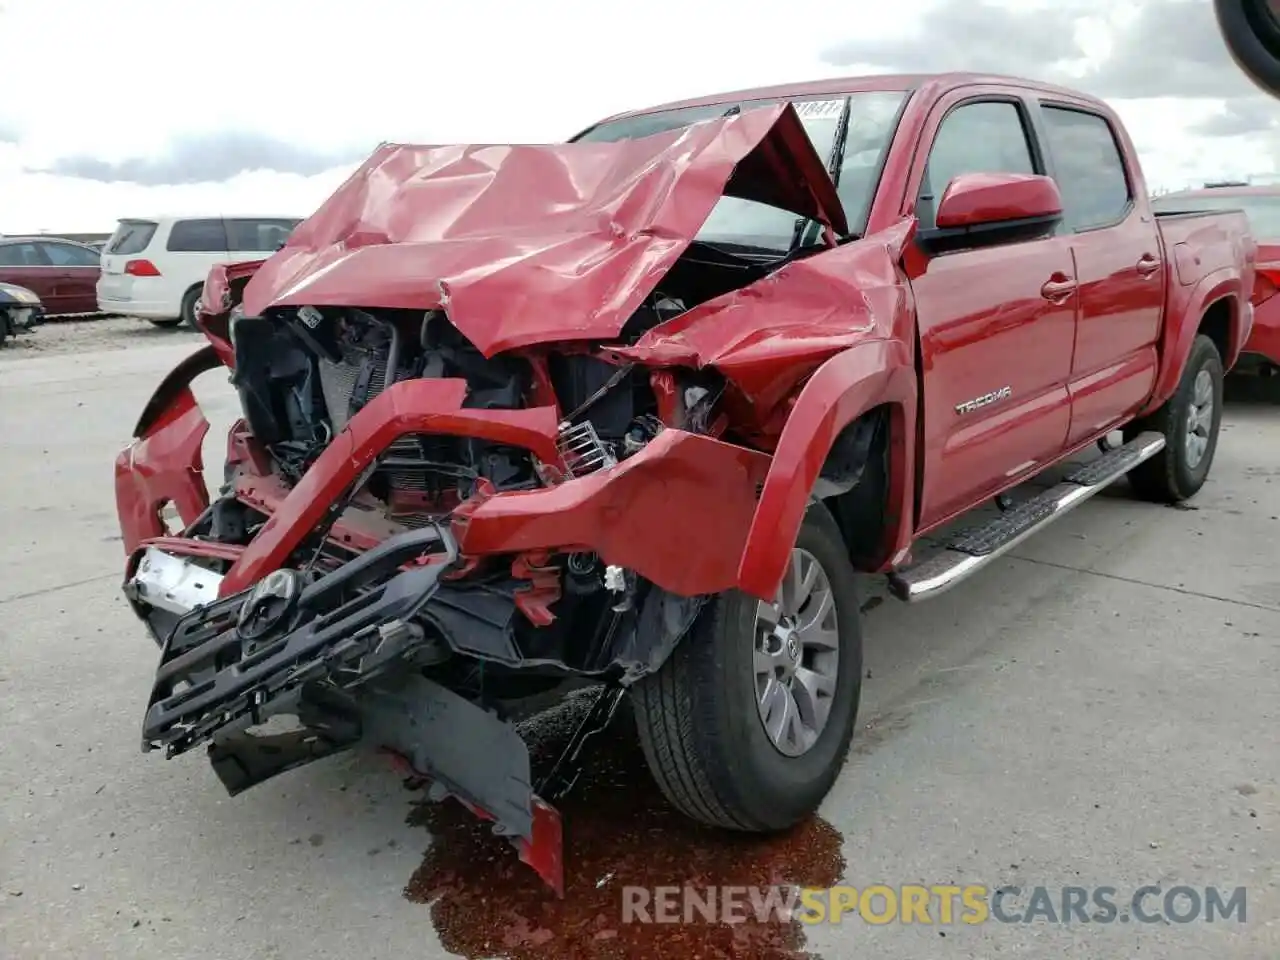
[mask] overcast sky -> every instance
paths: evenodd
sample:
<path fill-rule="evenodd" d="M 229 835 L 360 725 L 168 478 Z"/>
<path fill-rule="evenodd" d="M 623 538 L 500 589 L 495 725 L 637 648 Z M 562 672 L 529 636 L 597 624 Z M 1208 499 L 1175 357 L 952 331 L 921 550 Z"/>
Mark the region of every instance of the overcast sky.
<path fill-rule="evenodd" d="M 1068 83 L 1110 99 L 1129 125 L 1153 186 L 1277 171 L 1280 105 L 1257 94 L 1230 63 L 1216 30 L 1209 0 L 899 0 L 887 3 L 808 0 L 647 0 L 641 3 L 557 0 L 433 3 L 420 0 L 132 0 L 122 5 L 90 0 L 0 0 L 5 77 L 0 98 L 0 231 L 109 231 L 118 217 L 178 212 L 308 214 L 379 141 L 442 142 L 560 141 L 603 115 L 686 96 L 776 82 L 894 71 L 989 70 Z"/>

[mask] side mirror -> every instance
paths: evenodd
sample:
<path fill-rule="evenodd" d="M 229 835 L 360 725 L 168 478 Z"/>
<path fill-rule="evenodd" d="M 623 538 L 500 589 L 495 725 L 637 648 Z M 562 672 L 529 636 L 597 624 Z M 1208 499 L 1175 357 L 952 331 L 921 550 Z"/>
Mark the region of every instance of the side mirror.
<path fill-rule="evenodd" d="M 1254 84 L 1270 95 L 1280 97 L 1280 11 L 1274 9 L 1273 0 L 1213 0 L 1219 28 L 1228 51 L 1237 65 Z"/>
<path fill-rule="evenodd" d="M 993 174 L 973 173 L 959 175 L 950 181 L 938 203 L 935 219 L 936 228 L 946 231 L 979 227 L 991 227 L 1030 221 L 1041 221 L 1047 225 L 1062 216 L 1062 200 L 1056 183 L 1047 176 L 1005 173 Z"/>
<path fill-rule="evenodd" d="M 1056 183 L 1047 176 L 1007 173 L 971 173 L 957 176 L 950 181 L 937 203 L 933 227 L 919 230 L 916 236 L 924 251 L 933 253 L 1035 239 L 1051 235 L 1062 217 L 1063 205 Z"/>

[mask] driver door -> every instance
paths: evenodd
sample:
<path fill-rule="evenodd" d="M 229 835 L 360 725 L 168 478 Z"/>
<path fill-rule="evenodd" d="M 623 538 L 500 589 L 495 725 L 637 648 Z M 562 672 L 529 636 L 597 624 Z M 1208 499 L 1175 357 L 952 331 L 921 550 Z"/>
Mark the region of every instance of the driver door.
<path fill-rule="evenodd" d="M 923 371 L 923 416 L 925 436 L 919 530 L 935 527 L 1042 469 L 1063 451 L 1070 423 L 1069 381 L 1077 319 L 1074 261 L 1069 237 L 1052 235 L 1036 239 L 999 242 L 913 256 L 908 268 L 917 311 Z M 1026 103 L 1003 92 L 984 95 L 971 89 L 939 104 L 926 126 L 927 156 L 918 155 L 912 177 L 914 210 L 923 231 L 933 226 L 934 210 L 951 178 L 964 173 L 1045 173 Z"/>

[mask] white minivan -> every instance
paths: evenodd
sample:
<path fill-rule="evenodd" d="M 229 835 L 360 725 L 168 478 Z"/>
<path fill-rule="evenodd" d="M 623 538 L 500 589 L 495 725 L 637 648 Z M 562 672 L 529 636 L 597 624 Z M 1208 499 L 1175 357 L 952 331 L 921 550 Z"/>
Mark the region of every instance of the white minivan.
<path fill-rule="evenodd" d="M 96 298 L 101 311 L 143 318 L 158 326 L 195 325 L 195 315 L 204 280 L 214 264 L 262 259 L 281 247 L 302 217 L 230 217 L 216 216 L 168 217 L 121 219 L 103 250 Z"/>

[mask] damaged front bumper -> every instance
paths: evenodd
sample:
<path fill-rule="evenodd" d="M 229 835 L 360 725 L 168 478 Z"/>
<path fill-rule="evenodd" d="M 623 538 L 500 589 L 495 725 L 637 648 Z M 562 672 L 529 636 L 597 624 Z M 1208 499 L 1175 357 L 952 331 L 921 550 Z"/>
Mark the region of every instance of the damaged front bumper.
<path fill-rule="evenodd" d="M 246 543 L 225 543 L 190 535 L 214 510 L 204 484 L 199 450 L 209 427 L 189 387 L 195 376 L 220 364 L 207 347 L 167 376 L 137 425 L 135 442 L 116 459 L 117 509 L 127 552 L 125 593 L 162 648 L 143 726 L 143 748 L 174 756 L 204 744 L 219 779 L 233 796 L 271 776 L 364 742 L 384 748 L 433 782 L 434 796 L 453 795 L 512 839 L 525 859 L 557 890 L 562 890 L 558 816 L 550 804 L 561 787 L 532 782 L 529 753 L 513 724 L 415 671 L 389 669 L 458 654 L 515 668 L 546 666 L 516 641 L 512 625 L 521 617 L 545 627 L 558 594 L 550 558 L 585 551 L 654 585 L 629 635 L 605 658 L 576 665 L 583 675 L 607 681 L 606 691 L 567 752 L 572 754 L 616 706 L 623 684 L 657 667 L 691 624 L 705 596 L 738 586 L 738 563 L 770 458 L 702 435 L 668 428 L 623 462 L 574 479 L 567 470 L 551 485 L 518 493 L 483 490 L 436 525 L 390 533 L 329 512 L 399 436 L 434 431 L 517 443 L 555 467 L 558 421 L 552 408 L 497 411 L 464 408 L 461 381 L 402 381 L 359 410 L 292 489 L 282 488 L 239 424 L 230 431 L 226 493 L 268 518 Z M 355 557 L 312 580 L 287 565 L 302 543 L 327 524 L 329 541 Z M 467 581 L 468 563 L 483 557 L 510 558 L 515 587 L 504 590 Z M 297 729 L 272 733 L 273 718 L 296 717 Z M 162 514 L 172 508 L 182 532 L 167 532 Z"/>
<path fill-rule="evenodd" d="M 231 796 L 277 774 L 372 740 L 395 755 L 410 771 L 431 778 L 435 800 L 451 794 L 512 839 L 522 857 L 560 894 L 564 890 L 558 813 L 535 793 L 528 750 L 513 726 L 423 676 L 389 674 L 386 667 L 423 652 L 431 643 L 415 620 L 438 592 L 440 577 L 458 557 L 456 543 L 446 530 L 431 528 L 395 536 L 346 565 L 304 587 L 297 572 L 282 569 L 248 591 L 198 606 L 182 617 L 165 640 L 143 723 L 143 749 L 164 749 L 170 758 L 207 743 L 210 763 Z M 282 716 L 297 718 L 294 730 L 253 732 Z M 190 580 L 170 577 L 169 585 L 191 588 Z"/>

